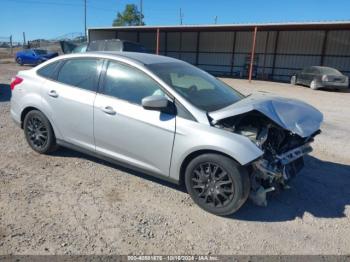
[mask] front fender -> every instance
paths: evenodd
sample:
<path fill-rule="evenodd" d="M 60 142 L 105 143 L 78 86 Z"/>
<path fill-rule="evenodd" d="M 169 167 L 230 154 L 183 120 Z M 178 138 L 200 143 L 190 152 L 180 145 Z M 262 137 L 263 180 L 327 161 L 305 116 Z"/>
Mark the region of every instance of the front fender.
<path fill-rule="evenodd" d="M 208 150 L 219 152 L 227 155 L 233 158 L 241 165 L 245 165 L 259 158 L 264 153 L 259 148 L 246 137 L 224 130 L 207 125 L 180 118 L 177 118 L 175 140 L 173 150 L 170 172 L 170 177 L 179 181 L 181 166 L 186 157 L 197 151 Z"/>

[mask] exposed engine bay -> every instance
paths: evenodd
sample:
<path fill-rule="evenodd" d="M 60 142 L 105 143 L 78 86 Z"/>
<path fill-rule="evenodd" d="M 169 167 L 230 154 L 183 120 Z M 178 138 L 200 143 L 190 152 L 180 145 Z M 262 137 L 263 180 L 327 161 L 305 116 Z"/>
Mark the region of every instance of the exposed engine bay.
<path fill-rule="evenodd" d="M 259 111 L 254 110 L 252 111 L 223 119 L 215 123 L 215 126 L 247 137 L 264 152 L 263 156 L 259 159 L 251 164 L 249 168 L 251 188 L 250 189 L 250 199 L 256 204 L 262 206 L 267 206 L 266 193 L 273 191 L 277 191 L 288 188 L 288 182 L 303 168 L 304 164 L 303 156 L 313 151 L 310 144 L 315 136 L 321 132 L 318 130 L 312 134 L 306 137 L 302 137 L 294 133 L 279 126 Z"/>

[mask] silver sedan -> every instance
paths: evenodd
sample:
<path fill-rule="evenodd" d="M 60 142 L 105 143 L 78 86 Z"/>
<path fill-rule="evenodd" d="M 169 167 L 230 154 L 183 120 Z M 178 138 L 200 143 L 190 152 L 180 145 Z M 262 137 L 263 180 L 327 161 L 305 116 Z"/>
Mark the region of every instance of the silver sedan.
<path fill-rule="evenodd" d="M 335 89 L 347 89 L 349 86 L 349 81 L 348 76 L 344 75 L 336 69 L 330 67 L 320 66 L 313 66 L 303 69 L 302 71 L 291 77 L 291 84 L 294 85 L 299 85 L 297 84 L 308 86 L 312 89 L 316 90 L 324 88 Z"/>
<path fill-rule="evenodd" d="M 34 151 L 44 154 L 52 152 L 60 146 L 67 147 L 177 183 L 184 183 L 193 200 L 202 208 L 217 215 L 228 215 L 239 209 L 249 196 L 257 205 L 266 205 L 266 193 L 284 187 L 303 168 L 303 156 L 311 151 L 310 144 L 319 131 L 323 116 L 318 110 L 301 101 L 266 95 L 245 96 L 209 74 L 185 62 L 167 57 L 148 54 L 123 52 L 119 53 L 89 53 L 60 56 L 29 70 L 19 72 L 12 82 L 11 114 L 16 123 L 23 128 L 27 142 Z"/>

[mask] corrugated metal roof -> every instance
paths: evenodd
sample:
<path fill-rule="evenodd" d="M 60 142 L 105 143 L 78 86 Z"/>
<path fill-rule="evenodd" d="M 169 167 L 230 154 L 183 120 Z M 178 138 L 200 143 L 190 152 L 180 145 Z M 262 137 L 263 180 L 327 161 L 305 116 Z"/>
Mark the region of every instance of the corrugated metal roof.
<path fill-rule="evenodd" d="M 164 29 L 180 30 L 181 29 L 185 30 L 192 29 L 220 29 L 220 30 L 229 28 L 234 29 L 238 29 L 243 28 L 247 29 L 256 27 L 264 29 L 281 28 L 285 28 L 289 29 L 294 28 L 311 28 L 309 29 L 318 28 L 340 28 L 338 29 L 346 28 L 350 28 L 350 20 L 345 20 L 341 21 L 326 21 L 304 22 L 296 22 L 274 23 L 248 23 L 226 24 L 222 24 L 186 25 L 171 25 L 137 26 L 129 26 L 107 27 L 92 27 L 87 30 L 111 30 L 115 29 L 120 30 L 156 30 L 157 28 Z"/>

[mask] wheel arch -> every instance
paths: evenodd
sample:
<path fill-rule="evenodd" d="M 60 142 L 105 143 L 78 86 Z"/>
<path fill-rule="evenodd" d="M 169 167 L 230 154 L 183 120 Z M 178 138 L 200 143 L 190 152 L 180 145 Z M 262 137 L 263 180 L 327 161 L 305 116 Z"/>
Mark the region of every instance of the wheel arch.
<path fill-rule="evenodd" d="M 41 110 L 33 106 L 29 106 L 27 107 L 26 107 L 22 110 L 20 118 L 21 123 L 21 127 L 23 130 L 23 125 L 25 117 L 30 111 L 37 110 L 44 114 L 45 115 Z"/>
<path fill-rule="evenodd" d="M 62 136 L 59 130 L 53 121 L 48 113 L 41 109 L 41 108 L 34 105 L 29 105 L 25 107 L 24 108 L 21 112 L 20 119 L 20 125 L 23 130 L 24 119 L 27 114 L 31 111 L 36 110 L 42 113 L 48 120 L 53 130 L 54 134 L 57 139 L 62 139 Z"/>
<path fill-rule="evenodd" d="M 229 158 L 233 160 L 237 165 L 242 166 L 238 161 L 231 156 L 223 152 L 215 150 L 209 149 L 201 149 L 193 152 L 192 152 L 185 157 L 181 164 L 179 178 L 179 184 L 184 184 L 184 179 L 186 168 L 191 161 L 195 158 L 201 155 L 210 153 L 212 154 L 216 154 L 224 156 Z"/>

